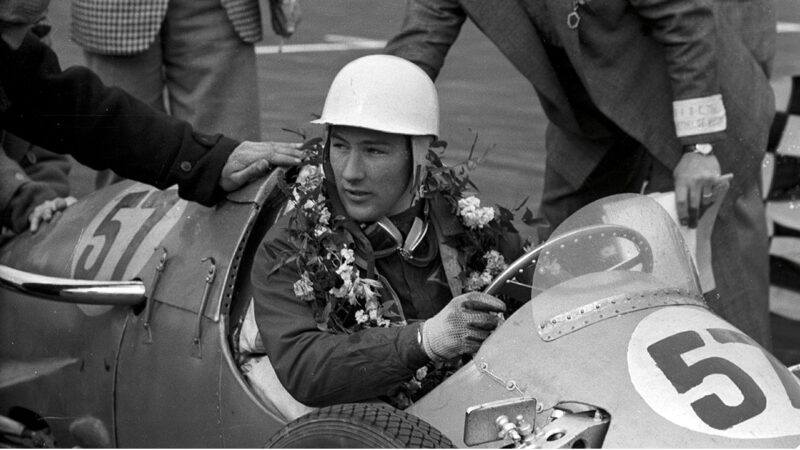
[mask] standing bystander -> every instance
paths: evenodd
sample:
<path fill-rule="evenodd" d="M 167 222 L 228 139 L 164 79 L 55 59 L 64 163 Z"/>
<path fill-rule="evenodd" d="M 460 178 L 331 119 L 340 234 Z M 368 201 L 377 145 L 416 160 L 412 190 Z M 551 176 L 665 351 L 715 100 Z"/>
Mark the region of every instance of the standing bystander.
<path fill-rule="evenodd" d="M 724 3 L 728 0 L 508 0 L 499 4 L 477 0 L 409 0 L 402 31 L 388 43 L 387 52 L 407 58 L 421 66 L 431 77 L 436 77 L 465 20 L 470 18 L 532 84 L 549 120 L 546 137 L 547 161 L 541 212 L 553 227 L 590 201 L 615 193 L 675 190 L 680 219 L 692 227 L 702 206 L 711 202 L 710 188 L 721 173 L 734 173 L 733 183 L 717 219 L 712 237 L 713 267 L 719 294 L 708 300 L 713 310 L 769 348 L 767 240 L 763 205 L 760 192 L 760 167 L 775 106 L 765 69 L 774 51 L 775 20 L 770 0 L 747 0 Z M 743 30 L 736 27 L 744 21 L 752 26 Z M 740 7 L 748 10 L 735 18 Z"/>
<path fill-rule="evenodd" d="M 237 189 L 258 176 L 263 176 L 273 165 L 294 165 L 300 163 L 303 153 L 297 144 L 238 141 L 223 136 L 198 133 L 187 123 L 155 111 L 122 90 L 105 86 L 94 73 L 84 67 L 73 67 L 62 72 L 56 54 L 30 30 L 44 14 L 50 0 L 0 0 L 0 128 L 30 142 L 61 154 L 69 153 L 82 163 L 96 169 L 110 168 L 125 176 L 162 188 L 177 184 L 180 197 L 207 205 L 212 205 L 223 199 L 226 193 Z"/>
<path fill-rule="evenodd" d="M 72 39 L 83 48 L 87 64 L 106 84 L 121 87 L 150 106 L 184 120 L 203 132 L 216 131 L 240 140 L 260 140 L 260 109 L 254 43 L 263 39 L 259 0 L 72 0 Z M 97 175 L 96 188 L 121 180 L 109 171 L 102 171 Z M 280 21 L 272 20 L 275 32 L 288 37 L 294 31 L 293 24 L 297 19 L 289 14 L 289 26 L 279 28 Z M 287 10 L 272 7 L 272 15 L 280 14 Z M 283 5 L 288 0 L 269 0 Z"/>

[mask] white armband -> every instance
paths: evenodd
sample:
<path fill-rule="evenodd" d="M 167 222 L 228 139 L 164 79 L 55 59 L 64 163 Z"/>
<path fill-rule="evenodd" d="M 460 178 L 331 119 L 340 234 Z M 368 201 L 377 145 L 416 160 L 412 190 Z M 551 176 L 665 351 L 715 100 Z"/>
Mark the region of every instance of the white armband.
<path fill-rule="evenodd" d="M 676 133 L 679 138 L 701 134 L 707 134 L 726 130 L 726 117 L 725 108 L 720 94 L 711 96 L 675 101 L 673 103 L 674 120 Z"/>

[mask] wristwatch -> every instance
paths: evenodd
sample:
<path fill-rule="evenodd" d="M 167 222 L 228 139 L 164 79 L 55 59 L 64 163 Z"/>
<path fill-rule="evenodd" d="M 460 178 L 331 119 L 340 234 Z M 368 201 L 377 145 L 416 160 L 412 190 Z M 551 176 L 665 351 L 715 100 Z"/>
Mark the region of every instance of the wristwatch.
<path fill-rule="evenodd" d="M 713 148 L 712 144 L 708 143 L 698 143 L 696 144 L 688 145 L 683 147 L 684 154 L 689 153 L 695 153 L 699 154 L 703 156 L 708 156 L 713 154 Z"/>

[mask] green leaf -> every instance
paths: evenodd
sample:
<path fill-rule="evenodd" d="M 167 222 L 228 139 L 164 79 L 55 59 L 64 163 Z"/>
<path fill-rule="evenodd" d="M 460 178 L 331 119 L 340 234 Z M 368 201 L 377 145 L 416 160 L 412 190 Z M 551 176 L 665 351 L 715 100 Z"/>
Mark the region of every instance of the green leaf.
<path fill-rule="evenodd" d="M 441 140 L 436 140 L 430 144 L 430 148 L 439 148 L 446 149 L 448 145 L 447 141 Z"/>
<path fill-rule="evenodd" d="M 509 222 L 513 221 L 514 217 L 513 213 L 508 209 L 502 206 L 498 205 L 497 206 L 500 214 L 499 215 L 499 222 L 503 223 L 505 222 Z"/>
<path fill-rule="evenodd" d="M 477 143 L 478 137 L 478 133 L 476 132 L 471 146 L 470 149 L 469 154 L 467 159 L 470 160 L 472 160 L 475 148 Z"/>
<path fill-rule="evenodd" d="M 309 140 L 306 140 L 301 147 L 301 150 L 307 150 L 312 148 L 316 146 L 317 145 L 321 145 L 323 141 L 324 140 L 320 137 L 316 137 Z"/>
<path fill-rule="evenodd" d="M 513 210 L 514 212 L 518 211 L 526 204 L 530 197 L 528 196 L 515 208 Z"/>
<path fill-rule="evenodd" d="M 545 227 L 550 225 L 545 218 L 541 217 L 535 217 L 530 209 L 526 208 L 525 212 L 521 220 L 525 224 L 529 226 L 540 227 Z"/>
<path fill-rule="evenodd" d="M 299 136 L 301 139 L 306 140 L 306 134 L 304 130 L 303 129 L 297 130 L 295 130 L 287 128 L 281 128 L 282 131 L 288 132 Z"/>

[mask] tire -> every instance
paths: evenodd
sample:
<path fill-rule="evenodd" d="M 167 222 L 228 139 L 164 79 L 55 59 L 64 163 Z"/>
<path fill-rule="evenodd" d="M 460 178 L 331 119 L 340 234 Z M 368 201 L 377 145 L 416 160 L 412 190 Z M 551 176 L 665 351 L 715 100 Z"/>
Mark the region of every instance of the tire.
<path fill-rule="evenodd" d="M 452 442 L 427 422 L 394 408 L 364 404 L 343 404 L 324 408 L 306 415 L 286 425 L 267 442 L 266 448 L 455 448 Z"/>

